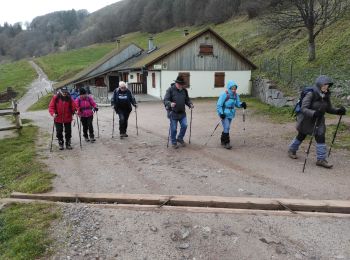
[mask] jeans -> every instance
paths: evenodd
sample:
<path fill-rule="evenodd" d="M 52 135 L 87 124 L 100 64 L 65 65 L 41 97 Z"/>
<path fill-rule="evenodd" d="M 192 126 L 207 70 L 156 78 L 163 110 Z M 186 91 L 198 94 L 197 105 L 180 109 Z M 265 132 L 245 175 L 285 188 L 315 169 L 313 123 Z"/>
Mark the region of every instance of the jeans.
<path fill-rule="evenodd" d="M 88 131 L 89 133 L 90 138 L 94 138 L 93 120 L 93 116 L 89 116 L 91 117 L 81 117 L 81 121 L 83 126 L 83 134 L 84 138 L 88 138 Z"/>
<path fill-rule="evenodd" d="M 124 110 L 120 109 L 118 110 L 119 122 L 119 126 L 120 134 L 126 134 L 128 125 L 128 120 L 130 113 L 131 112 Z"/>
<path fill-rule="evenodd" d="M 187 123 L 187 118 L 185 115 L 183 118 L 179 119 L 174 119 L 170 118 L 170 124 L 171 140 L 172 144 L 176 144 L 177 143 L 177 139 L 179 140 L 183 140 L 184 137 L 187 129 L 188 124 Z M 180 124 L 180 131 L 178 136 L 176 138 L 177 132 L 177 125 L 178 121 Z"/>
<path fill-rule="evenodd" d="M 221 120 L 221 121 L 223 128 L 223 133 L 229 133 L 230 129 L 230 124 L 231 126 L 232 119 L 228 118 L 225 118 Z"/>

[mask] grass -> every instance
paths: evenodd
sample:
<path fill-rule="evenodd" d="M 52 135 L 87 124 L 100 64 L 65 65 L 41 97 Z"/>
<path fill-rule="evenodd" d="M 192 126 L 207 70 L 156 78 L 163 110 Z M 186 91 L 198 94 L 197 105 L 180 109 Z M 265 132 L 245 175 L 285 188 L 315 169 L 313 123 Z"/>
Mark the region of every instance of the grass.
<path fill-rule="evenodd" d="M 269 105 L 262 102 L 256 98 L 252 97 L 247 97 L 241 96 L 241 100 L 246 102 L 248 107 L 248 109 L 252 109 L 258 115 L 266 116 L 266 117 L 274 123 L 284 123 L 293 122 L 294 120 L 291 115 L 292 113 L 293 108 L 289 107 L 280 107 L 280 108 Z"/>
<path fill-rule="evenodd" d="M 338 148 L 343 149 L 350 150 L 350 133 L 349 135 L 350 129 L 350 124 L 348 123 L 341 123 L 338 130 L 334 144 L 332 148 Z M 327 126 L 326 139 L 328 142 L 329 140 L 329 145 L 331 144 L 336 128 L 337 124 L 334 124 Z"/>
<path fill-rule="evenodd" d="M 0 259 L 21 259 L 26 260 L 37 259 L 47 254 L 46 250 L 52 242 L 51 240 L 47 239 L 49 232 L 50 222 L 60 217 L 58 209 L 51 204 L 32 203 L 30 204 L 12 204 L 0 212 Z"/>
<path fill-rule="evenodd" d="M 25 94 L 26 90 L 29 85 L 37 76 L 36 72 L 28 62 L 29 61 L 22 60 L 21 61 L 10 63 L 0 64 L 0 92 L 6 91 L 7 87 L 13 87 L 14 91 L 18 92 L 17 99 Z M 10 102 L 0 104 L 0 108 L 10 107 Z"/>
<path fill-rule="evenodd" d="M 51 100 L 53 96 L 53 94 L 51 93 L 42 97 L 27 110 L 31 111 L 35 111 L 44 110 L 48 109 L 49 103 Z"/>
<path fill-rule="evenodd" d="M 36 160 L 37 156 L 35 149 L 35 142 L 38 132 L 38 128 L 34 126 L 26 126 L 20 130 L 18 138 L 8 138 L 1 140 L 0 145 L 0 184 L 3 186 L 0 190 L 0 197 L 6 197 L 13 191 L 29 193 L 36 193 L 45 192 L 51 189 L 51 181 L 54 176 L 54 174 L 49 173 L 46 166 Z"/>

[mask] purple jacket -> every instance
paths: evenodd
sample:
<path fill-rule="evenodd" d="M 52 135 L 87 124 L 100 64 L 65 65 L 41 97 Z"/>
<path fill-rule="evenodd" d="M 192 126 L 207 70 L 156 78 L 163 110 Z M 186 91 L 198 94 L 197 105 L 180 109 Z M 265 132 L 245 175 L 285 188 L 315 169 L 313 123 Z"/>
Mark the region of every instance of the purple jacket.
<path fill-rule="evenodd" d="M 93 113 L 92 108 L 96 108 L 97 105 L 91 96 L 87 96 L 86 98 L 82 98 L 81 96 L 75 100 L 76 107 L 78 112 L 78 115 L 81 117 L 89 117 L 93 116 Z"/>

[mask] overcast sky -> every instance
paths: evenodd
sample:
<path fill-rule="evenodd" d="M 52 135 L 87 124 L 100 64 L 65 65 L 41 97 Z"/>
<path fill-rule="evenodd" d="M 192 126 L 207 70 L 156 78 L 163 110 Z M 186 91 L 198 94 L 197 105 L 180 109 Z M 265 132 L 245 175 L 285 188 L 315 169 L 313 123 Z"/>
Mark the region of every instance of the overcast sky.
<path fill-rule="evenodd" d="M 34 17 L 38 16 L 43 15 L 51 12 L 64 10 L 68 10 L 75 9 L 75 10 L 84 9 L 88 10 L 90 13 L 108 5 L 120 1 L 118 0 L 7 0 L 1 1 L 0 14 L 0 24 L 2 25 L 6 22 L 13 24 L 17 22 L 31 22 Z"/>

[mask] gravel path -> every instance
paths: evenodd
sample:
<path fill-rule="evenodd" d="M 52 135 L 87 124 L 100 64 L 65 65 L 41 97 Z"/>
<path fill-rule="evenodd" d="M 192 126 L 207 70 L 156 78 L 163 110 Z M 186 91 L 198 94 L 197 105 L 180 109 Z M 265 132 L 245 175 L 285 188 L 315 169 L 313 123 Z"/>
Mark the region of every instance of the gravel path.
<path fill-rule="evenodd" d="M 242 115 L 240 110 L 234 122 L 231 136 L 233 147 L 231 151 L 224 150 L 219 143 L 220 127 L 206 147 L 204 145 L 218 121 L 214 101 L 195 101 L 193 117 L 191 145 L 177 150 L 166 147 L 169 126 L 162 104 L 158 102 L 141 103 L 138 110 L 139 136 L 136 136 L 134 112 L 129 119 L 129 137 L 121 140 L 118 136 L 118 121 L 116 116 L 115 138 L 111 139 L 112 127 L 112 110 L 108 107 L 101 108 L 99 112 L 100 137 L 95 144 L 85 143 L 80 151 L 77 126 L 73 127 L 73 151 L 59 151 L 56 143 L 51 154 L 49 149 L 52 121 L 47 111 L 25 112 L 25 117 L 32 119 L 40 128 L 40 137 L 38 141 L 38 150 L 43 162 L 49 166 L 50 171 L 57 174 L 53 191 L 62 192 L 83 192 L 205 195 L 228 196 L 322 199 L 350 199 L 349 151 L 334 150 L 331 160 L 336 166 L 331 170 L 321 169 L 315 166 L 315 152 L 312 148 L 305 174 L 301 172 L 306 144 L 302 147 L 298 161 L 286 157 L 287 144 L 295 133 L 293 123 L 280 125 L 271 123 L 265 118 L 248 111 L 246 124 L 243 132 Z M 148 212 L 99 208 L 82 204 L 67 204 L 62 206 L 62 220 L 53 225 L 51 235 L 55 242 L 53 259 L 332 259 L 350 259 L 350 219 L 305 217 L 297 216 L 292 217 L 274 216 L 168 212 L 164 211 Z"/>

